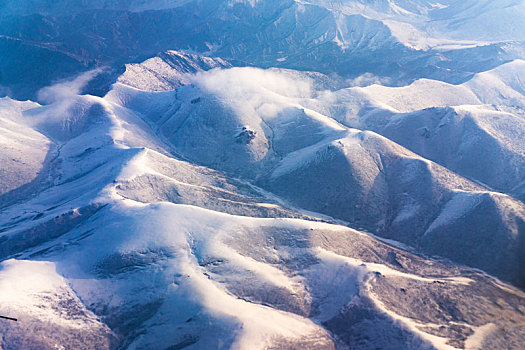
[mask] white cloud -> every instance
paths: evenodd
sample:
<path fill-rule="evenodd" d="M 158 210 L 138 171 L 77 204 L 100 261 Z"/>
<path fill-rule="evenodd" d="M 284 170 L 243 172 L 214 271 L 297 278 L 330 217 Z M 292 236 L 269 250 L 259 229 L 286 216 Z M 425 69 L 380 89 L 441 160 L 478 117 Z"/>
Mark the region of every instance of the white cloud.
<path fill-rule="evenodd" d="M 49 104 L 57 102 L 61 100 L 69 98 L 80 94 L 82 90 L 92 79 L 103 71 L 101 68 L 88 71 L 81 74 L 72 80 L 63 81 L 47 87 L 45 87 L 38 91 L 37 95 L 38 101 L 45 104 Z"/>
<path fill-rule="evenodd" d="M 369 86 L 374 84 L 383 85 L 390 85 L 391 81 L 391 79 L 387 77 L 380 77 L 375 75 L 371 73 L 366 73 L 354 79 L 349 79 L 346 81 L 350 88 L 351 87 L 364 87 Z"/>
<path fill-rule="evenodd" d="M 307 98 L 312 96 L 312 81 L 308 79 L 294 79 L 276 70 L 265 70 L 256 68 L 244 67 L 245 68 L 216 69 L 206 72 L 202 72 L 190 77 L 190 81 L 204 90 L 216 94 L 229 98 L 243 100 L 246 98 L 250 98 L 252 94 L 277 94 L 285 97 L 298 98 Z"/>

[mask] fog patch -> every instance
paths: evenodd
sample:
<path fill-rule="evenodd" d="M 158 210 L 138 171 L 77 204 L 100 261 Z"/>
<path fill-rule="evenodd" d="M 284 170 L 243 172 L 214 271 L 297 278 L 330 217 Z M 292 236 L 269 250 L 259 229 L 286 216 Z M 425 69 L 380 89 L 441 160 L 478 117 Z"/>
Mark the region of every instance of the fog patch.
<path fill-rule="evenodd" d="M 348 87 L 364 87 L 376 84 L 377 85 L 387 85 L 385 86 L 391 85 L 391 79 L 387 77 L 380 77 L 375 75 L 371 73 L 365 73 L 353 79 L 346 79 L 346 83 Z"/>
<path fill-rule="evenodd" d="M 245 67 L 244 68 L 216 69 L 210 71 L 198 73 L 190 77 L 190 81 L 203 90 L 215 94 L 230 98 L 241 99 L 250 98 L 253 94 L 274 95 L 279 95 L 292 98 L 311 98 L 313 87 L 312 89 L 313 82 L 309 79 L 292 79 L 276 70 L 265 70 L 257 68 Z"/>
<path fill-rule="evenodd" d="M 47 87 L 45 87 L 38 91 L 37 96 L 38 102 L 45 104 L 50 104 L 79 95 L 88 83 L 95 77 L 103 71 L 103 69 L 100 68 L 88 71 L 81 74 L 72 80 L 66 80 Z"/>
<path fill-rule="evenodd" d="M 45 87 L 38 92 L 38 100 L 45 105 L 41 108 L 30 110 L 24 113 L 27 123 L 50 138 L 60 141 L 66 141 L 75 137 L 85 132 L 89 129 L 98 126 L 106 121 L 106 110 L 103 102 L 100 98 L 88 95 L 81 95 L 84 88 L 92 79 L 103 71 L 103 69 L 95 69 L 81 74 L 71 80 L 65 80 L 51 86 Z"/>

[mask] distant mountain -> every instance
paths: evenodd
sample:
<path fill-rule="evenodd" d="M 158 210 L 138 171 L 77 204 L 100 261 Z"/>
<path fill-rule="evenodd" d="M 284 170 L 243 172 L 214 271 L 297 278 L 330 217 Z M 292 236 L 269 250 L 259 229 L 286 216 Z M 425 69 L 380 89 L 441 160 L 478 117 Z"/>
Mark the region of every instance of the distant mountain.
<path fill-rule="evenodd" d="M 481 39 L 479 32 L 487 29 L 481 24 L 468 24 L 482 15 L 492 16 L 486 22 L 500 21 L 512 28 L 519 28 L 523 1 L 510 6 L 494 5 L 495 11 L 485 11 L 486 7 L 459 8 L 450 13 L 457 5 L 446 7 L 424 2 L 378 2 L 373 5 L 357 1 L 343 2 L 332 1 L 309 3 L 290 0 L 240 1 L 181 1 L 126 2 L 118 1 L 81 2 L 75 1 L 50 2 L 46 1 L 6 2 L 0 10 L 0 43 L 3 54 L 0 67 L 0 85 L 11 89 L 11 96 L 34 99 L 36 90 L 76 71 L 104 65 L 112 68 L 104 82 L 104 94 L 126 63 L 142 61 L 168 49 L 182 49 L 210 56 L 220 57 L 240 66 L 278 67 L 316 71 L 348 77 L 356 77 L 366 72 L 391 77 L 394 84 L 401 85 L 423 77 L 458 83 L 471 77 L 473 73 L 487 70 L 507 61 L 525 57 L 524 38 L 505 30 L 506 37 Z M 446 36 L 458 22 L 456 15 L 466 19 L 467 30 L 459 29 L 453 37 Z M 470 26 L 477 26 L 477 35 L 471 36 Z M 14 62 L 24 62 L 24 68 L 19 66 Z M 436 25 L 438 29 L 426 28 Z"/>

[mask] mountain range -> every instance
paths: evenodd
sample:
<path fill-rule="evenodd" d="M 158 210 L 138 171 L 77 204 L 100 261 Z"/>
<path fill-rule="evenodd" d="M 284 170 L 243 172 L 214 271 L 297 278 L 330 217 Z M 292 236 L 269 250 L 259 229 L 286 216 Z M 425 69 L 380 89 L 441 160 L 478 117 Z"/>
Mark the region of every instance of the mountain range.
<path fill-rule="evenodd" d="M 92 1 L 4 0 L 0 8 L 0 100 L 0 314 L 18 318 L 18 322 L 0 321 L 0 348 L 11 349 L 521 349 L 525 332 L 525 77 L 525 1 L 327 0 L 102 0 Z"/>

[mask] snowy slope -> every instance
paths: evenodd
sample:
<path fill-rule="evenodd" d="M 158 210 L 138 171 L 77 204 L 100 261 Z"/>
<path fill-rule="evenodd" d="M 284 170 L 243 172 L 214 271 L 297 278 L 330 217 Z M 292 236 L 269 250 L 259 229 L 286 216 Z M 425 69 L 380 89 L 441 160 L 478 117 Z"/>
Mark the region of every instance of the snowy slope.
<path fill-rule="evenodd" d="M 18 322 L 0 320 L 1 349 L 439 349 L 521 349 L 524 335 L 525 241 L 525 55 L 522 1 L 330 0 L 133 0 L 75 1 L 7 0 L 0 3 L 0 93 L 11 97 L 0 98 L 0 314 L 18 318 Z"/>
<path fill-rule="evenodd" d="M 126 65 L 126 71 L 118 78 L 118 82 L 140 90 L 151 91 L 168 91 L 190 83 L 186 77 L 189 73 L 193 73 L 214 68 L 224 68 L 232 66 L 225 61 L 219 58 L 210 58 L 184 52 L 172 51 L 167 51 L 153 58 L 147 60 L 139 64 L 134 64 Z"/>
<path fill-rule="evenodd" d="M 310 0 L 306 2 L 349 14 L 364 14 L 370 18 L 383 21 L 392 31 L 397 38 L 407 45 L 425 49 L 432 48 L 460 48 L 472 45 L 483 45 L 491 42 L 506 41 L 522 41 L 525 37 L 522 27 L 525 4 L 522 0 L 484 1 L 420 1 L 406 1 L 402 0 L 390 1 L 378 1 L 370 2 L 359 0 L 342 1 Z"/>
<path fill-rule="evenodd" d="M 220 173 L 171 158 L 153 132 L 135 113 L 107 99 L 88 96 L 72 96 L 60 102 L 27 110 L 23 116 L 36 118 L 40 129 L 54 138 L 62 146 L 54 164 L 60 175 L 53 186 L 22 203 L 10 206 L 0 214 L 4 238 L 0 245 L 3 262 L 0 278 L 3 293 L 0 302 L 1 312 L 20 317 L 17 324 L 3 324 L 2 347 L 42 348 L 50 346 L 82 348 L 162 348 L 168 346 L 202 348 L 332 348 L 336 347 L 363 348 L 392 346 L 411 349 L 431 348 L 454 349 L 478 342 L 488 347 L 498 344 L 519 344 L 519 329 L 512 325 L 523 322 L 519 309 L 525 297 L 522 292 L 482 274 L 424 259 L 385 244 L 363 233 L 341 226 L 321 222 L 284 208 L 252 185 L 226 178 Z M 85 118 L 94 118 L 92 113 L 77 114 L 75 120 L 53 116 L 62 111 L 64 102 L 74 111 L 88 111 L 97 106 L 101 109 L 94 128 L 75 129 Z M 516 336 L 500 335 L 503 330 L 515 332 Z M 420 305 L 417 314 L 410 306 Z M 41 332 L 29 331 L 38 326 Z"/>
<path fill-rule="evenodd" d="M 523 177 L 525 125 L 523 123 L 523 109 L 525 105 L 525 98 L 523 84 L 523 61 L 518 60 L 503 65 L 493 70 L 477 74 L 471 80 L 459 85 L 454 85 L 432 80 L 419 80 L 406 87 L 393 88 L 375 84 L 365 87 L 356 87 L 322 94 L 320 99 L 311 106 L 324 114 L 331 115 L 345 125 L 375 131 L 419 154 L 473 180 L 480 182 L 500 191 L 512 194 L 522 199 L 522 192 L 516 188 L 522 181 Z"/>
<path fill-rule="evenodd" d="M 50 150 L 51 142 L 43 135 L 35 130 L 29 125 L 22 120 L 22 114 L 24 110 L 38 106 L 38 104 L 27 102 L 27 103 L 15 101 L 8 98 L 2 98 L 0 101 L 0 142 L 2 149 L 0 156 L 0 162 L 4 165 L 0 171 L 0 195 L 4 196 L 9 192 L 25 185 L 34 180 L 45 165 L 45 160 L 47 155 Z"/>
<path fill-rule="evenodd" d="M 402 144 L 423 156 L 445 166 L 450 169 L 501 191 L 516 194 L 513 190 L 522 180 L 524 176 L 523 171 L 525 163 L 524 147 L 525 127 L 522 117 L 480 106 L 463 106 L 451 108 L 433 108 L 406 114 L 401 114 L 393 116 L 388 123 L 379 129 L 382 134 L 389 138 Z"/>
<path fill-rule="evenodd" d="M 515 108 L 523 109 L 524 89 L 523 82 L 525 78 L 524 73 L 525 60 L 516 60 L 497 67 L 495 69 L 479 73 L 463 84 L 449 84 L 441 81 L 426 79 L 420 79 L 407 86 L 397 87 L 392 87 L 375 84 L 364 87 L 354 87 L 337 91 L 337 99 L 354 113 L 360 113 L 360 108 L 364 108 L 370 105 L 397 112 L 406 113 L 433 107 L 491 104 L 510 109 Z M 328 94 L 326 98 L 334 98 Z"/>
<path fill-rule="evenodd" d="M 328 98 L 326 92 L 316 90 L 315 78 L 306 74 L 295 76 L 288 71 L 235 68 L 199 73 L 192 78 L 192 84 L 171 92 L 139 92 L 140 112 L 164 140 L 174 147 L 175 151 L 193 162 L 226 172 L 230 176 L 256 181 L 257 185 L 276 194 L 295 206 L 343 220 L 380 235 L 406 243 L 429 254 L 438 254 L 468 265 L 475 266 L 520 284 L 523 276 L 514 266 L 523 256 L 525 248 L 520 242 L 525 208 L 522 202 L 466 179 L 374 133 L 349 129 L 327 116 L 303 106 L 322 109 Z M 521 180 L 524 167 L 523 140 L 519 117 L 507 113 L 464 107 L 457 107 L 450 120 L 435 121 L 432 109 L 426 113 L 394 115 L 391 107 L 386 110 L 392 120 L 382 125 L 364 117 L 363 123 L 424 156 L 480 182 L 488 181 L 494 187 L 511 193 Z M 391 104 L 395 103 L 416 109 L 427 104 L 461 102 L 461 95 L 452 93 L 459 89 L 472 98 L 472 102 L 481 103 L 474 93 L 463 86 L 446 85 L 453 92 L 429 89 L 429 85 L 442 83 L 428 81 L 422 85 L 414 84 L 405 88 L 389 88 L 376 85 L 365 88 L 354 88 L 349 91 L 369 91 L 367 96 L 379 96 Z M 121 102 L 129 90 L 117 83 L 106 98 Z M 481 240 L 477 246 L 468 246 L 468 242 L 486 233 L 490 232 L 497 245 L 491 240 Z M 458 240 L 447 235 L 452 230 L 463 230 L 466 225 L 470 230 Z M 484 259 L 491 250 L 504 257 L 494 264 Z M 467 203 L 464 215 L 455 215 L 457 201 Z M 148 102 L 154 103 L 160 114 L 152 114 Z M 128 98 L 127 106 L 132 108 L 138 104 Z M 491 143 L 495 144 L 485 152 L 481 147 Z M 479 221 L 482 215 L 490 218 L 488 222 Z M 459 249 L 441 249 L 452 245 L 463 248 Z M 447 220 L 447 225 L 436 224 L 441 220 Z M 379 93 L 379 88 L 392 94 Z M 479 162 L 482 153 L 486 160 Z"/>

